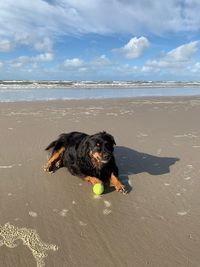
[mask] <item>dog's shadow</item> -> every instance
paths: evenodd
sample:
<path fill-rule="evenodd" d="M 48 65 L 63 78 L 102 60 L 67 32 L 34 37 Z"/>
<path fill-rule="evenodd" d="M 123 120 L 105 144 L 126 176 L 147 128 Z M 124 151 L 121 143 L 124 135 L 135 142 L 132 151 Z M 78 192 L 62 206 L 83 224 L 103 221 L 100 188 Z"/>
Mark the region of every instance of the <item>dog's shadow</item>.
<path fill-rule="evenodd" d="M 137 151 L 123 146 L 117 146 L 116 145 L 114 155 L 115 153 L 116 162 L 118 166 L 120 179 L 124 185 L 128 187 L 128 189 L 129 193 L 132 189 L 132 188 L 129 183 L 129 179 L 128 176 L 133 174 L 137 174 L 145 172 L 149 173 L 151 175 L 160 175 L 165 174 L 170 172 L 170 166 L 174 165 L 178 160 L 179 162 L 179 158 L 171 157 L 161 157 L 140 152 Z"/>

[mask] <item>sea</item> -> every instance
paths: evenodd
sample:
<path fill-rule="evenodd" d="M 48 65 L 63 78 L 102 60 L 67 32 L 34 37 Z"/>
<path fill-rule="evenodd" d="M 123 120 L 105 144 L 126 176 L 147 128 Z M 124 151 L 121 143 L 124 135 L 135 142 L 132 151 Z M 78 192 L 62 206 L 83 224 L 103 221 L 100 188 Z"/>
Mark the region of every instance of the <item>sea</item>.
<path fill-rule="evenodd" d="M 124 98 L 145 97 L 162 97 L 185 96 L 200 96 L 200 82 L 162 81 L 158 82 L 150 81 L 82 81 L 34 81 L 15 80 L 11 81 L 4 80 L 0 80 L 0 102 L 36 101 L 66 100 L 97 99 Z"/>

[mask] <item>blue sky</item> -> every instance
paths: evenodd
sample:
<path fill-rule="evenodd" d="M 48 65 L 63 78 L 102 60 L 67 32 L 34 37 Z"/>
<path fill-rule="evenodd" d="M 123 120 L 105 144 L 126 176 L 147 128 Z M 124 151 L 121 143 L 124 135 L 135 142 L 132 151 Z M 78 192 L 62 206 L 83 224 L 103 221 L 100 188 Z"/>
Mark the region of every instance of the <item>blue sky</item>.
<path fill-rule="evenodd" d="M 53 0 L 36 0 L 32 1 L 22 0 L 6 0 L 0 2 L 0 79 L 9 79 L 76 80 L 200 80 L 200 18 L 199 14 L 200 6 L 200 0 L 170 0 L 166 1 L 154 0 Z"/>

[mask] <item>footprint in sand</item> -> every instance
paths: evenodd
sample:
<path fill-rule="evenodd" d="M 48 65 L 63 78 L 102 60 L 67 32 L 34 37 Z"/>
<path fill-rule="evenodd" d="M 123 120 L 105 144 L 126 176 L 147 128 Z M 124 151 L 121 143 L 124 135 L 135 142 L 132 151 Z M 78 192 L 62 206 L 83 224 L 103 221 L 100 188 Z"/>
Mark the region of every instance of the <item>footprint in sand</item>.
<path fill-rule="evenodd" d="M 0 166 L 0 169 L 10 169 L 14 166 L 10 165 L 3 165 L 5 166 Z"/>
<path fill-rule="evenodd" d="M 55 212 L 59 214 L 60 216 L 65 217 L 66 217 L 68 212 L 72 209 L 72 205 L 71 207 L 68 208 L 70 209 L 66 209 L 66 208 L 61 210 L 60 212 L 58 209 L 53 209 L 53 212 Z M 72 203 L 73 206 L 77 205 L 76 201 L 73 200 Z"/>
<path fill-rule="evenodd" d="M 104 203 L 104 207 L 103 212 L 102 210 L 103 215 L 108 215 L 113 211 L 109 208 L 112 206 L 111 202 L 105 200 L 103 201 Z M 102 196 L 100 195 L 94 195 L 94 199 L 102 199 Z"/>
<path fill-rule="evenodd" d="M 191 177 L 185 177 L 184 180 L 189 181 L 187 180 L 191 180 Z"/>
<path fill-rule="evenodd" d="M 29 215 L 32 217 L 37 217 L 38 216 L 36 212 L 32 211 L 29 211 Z"/>
<path fill-rule="evenodd" d="M 63 217 L 66 217 L 69 210 L 67 209 L 63 209 L 63 210 L 59 212 L 59 215 Z"/>
<path fill-rule="evenodd" d="M 112 211 L 109 209 L 104 209 L 103 211 L 103 215 L 109 215 Z"/>
<path fill-rule="evenodd" d="M 104 200 L 104 204 L 106 208 L 107 208 L 111 207 L 111 203 L 108 201 Z"/>
<path fill-rule="evenodd" d="M 84 221 L 79 221 L 80 226 L 87 226 L 87 223 L 82 222 Z"/>
<path fill-rule="evenodd" d="M 111 202 L 104 200 L 105 209 L 103 211 L 103 215 L 109 215 L 112 211 L 110 208 L 112 204 L 111 203 Z"/>
<path fill-rule="evenodd" d="M 179 212 L 176 213 L 180 216 L 184 216 L 187 215 L 188 212 L 186 211 L 181 211 Z"/>

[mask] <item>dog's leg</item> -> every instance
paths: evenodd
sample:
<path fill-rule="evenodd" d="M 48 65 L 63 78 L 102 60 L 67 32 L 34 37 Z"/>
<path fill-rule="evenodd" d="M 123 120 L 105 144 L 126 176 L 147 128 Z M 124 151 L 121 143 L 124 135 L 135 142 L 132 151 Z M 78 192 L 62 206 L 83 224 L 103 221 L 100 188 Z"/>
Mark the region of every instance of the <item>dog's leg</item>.
<path fill-rule="evenodd" d="M 65 150 L 64 146 L 63 148 L 62 146 L 61 148 L 53 153 L 48 160 L 47 164 L 44 168 L 44 170 L 49 172 L 54 171 L 55 171 L 54 169 L 56 168 L 57 169 L 59 168 L 61 164 L 61 160 L 60 159 L 62 155 Z"/>
<path fill-rule="evenodd" d="M 113 173 L 112 172 L 110 179 L 110 186 L 114 186 L 116 191 L 119 192 L 124 193 L 122 194 L 127 194 L 127 189 L 126 191 L 125 187 Z"/>
<path fill-rule="evenodd" d="M 90 176 L 86 176 L 85 178 L 84 176 L 84 180 L 91 183 L 93 185 L 98 184 L 96 183 L 101 183 L 103 182 L 99 179 L 95 177 Z"/>

